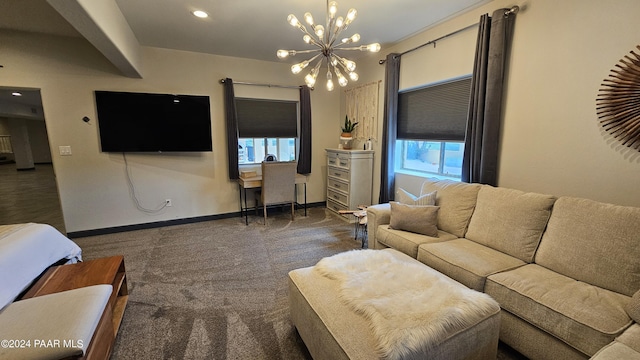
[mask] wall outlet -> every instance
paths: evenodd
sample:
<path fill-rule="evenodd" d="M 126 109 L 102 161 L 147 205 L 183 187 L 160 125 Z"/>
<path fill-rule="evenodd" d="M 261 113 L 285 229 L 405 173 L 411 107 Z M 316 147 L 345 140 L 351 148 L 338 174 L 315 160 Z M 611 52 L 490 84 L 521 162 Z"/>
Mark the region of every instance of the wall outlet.
<path fill-rule="evenodd" d="M 59 146 L 59 152 L 61 156 L 70 156 L 72 155 L 71 146 Z"/>
<path fill-rule="evenodd" d="M 166 199 L 165 201 L 166 207 L 171 207 L 172 205 L 172 200 L 170 199 Z"/>

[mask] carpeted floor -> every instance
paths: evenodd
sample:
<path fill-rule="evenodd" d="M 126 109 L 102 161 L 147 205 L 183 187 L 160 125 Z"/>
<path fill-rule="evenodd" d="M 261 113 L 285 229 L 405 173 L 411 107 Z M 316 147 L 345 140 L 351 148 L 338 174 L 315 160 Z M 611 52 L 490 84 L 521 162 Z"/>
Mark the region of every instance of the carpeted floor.
<path fill-rule="evenodd" d="M 300 210 L 292 223 L 286 213 L 270 214 L 267 226 L 262 225 L 260 217 L 254 217 L 247 227 L 239 217 L 214 221 L 74 239 L 82 247 L 84 260 L 120 254 L 124 255 L 128 278 L 130 298 L 111 359 L 311 359 L 291 323 L 288 308 L 287 274 L 290 270 L 314 265 L 321 258 L 341 252 L 360 248 L 360 241 L 354 240 L 354 227 L 321 208 L 311 208 L 306 218 Z M 502 345 L 497 359 L 517 359 L 521 357 Z"/>

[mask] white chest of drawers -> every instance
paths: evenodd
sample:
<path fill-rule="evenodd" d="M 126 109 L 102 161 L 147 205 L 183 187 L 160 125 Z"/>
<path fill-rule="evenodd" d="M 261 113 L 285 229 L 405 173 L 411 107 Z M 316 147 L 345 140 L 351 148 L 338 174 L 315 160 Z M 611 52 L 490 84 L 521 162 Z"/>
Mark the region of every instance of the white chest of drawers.
<path fill-rule="evenodd" d="M 357 150 L 325 149 L 327 153 L 327 208 L 337 213 L 341 210 L 357 210 L 357 205 L 371 205 L 372 192 L 373 150 Z"/>

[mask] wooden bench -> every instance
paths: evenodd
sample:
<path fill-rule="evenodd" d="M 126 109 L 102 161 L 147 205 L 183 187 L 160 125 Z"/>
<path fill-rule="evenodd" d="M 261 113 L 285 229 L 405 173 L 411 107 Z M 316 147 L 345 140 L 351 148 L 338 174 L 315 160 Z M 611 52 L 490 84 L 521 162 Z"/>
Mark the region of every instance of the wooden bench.
<path fill-rule="evenodd" d="M 75 264 L 55 266 L 48 269 L 38 281 L 22 296 L 21 300 L 97 285 L 112 285 L 112 291 L 107 304 L 91 340 L 87 347 L 82 359 L 108 359 L 111 353 L 112 348 L 124 314 L 128 297 L 128 291 L 124 259 L 123 255 L 97 259 Z"/>

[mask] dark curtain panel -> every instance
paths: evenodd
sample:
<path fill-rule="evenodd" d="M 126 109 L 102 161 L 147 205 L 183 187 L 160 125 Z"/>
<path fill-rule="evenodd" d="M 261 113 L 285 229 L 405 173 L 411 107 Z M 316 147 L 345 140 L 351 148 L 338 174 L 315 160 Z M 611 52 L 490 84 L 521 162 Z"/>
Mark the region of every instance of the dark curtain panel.
<path fill-rule="evenodd" d="M 394 171 L 395 146 L 397 135 L 398 94 L 399 86 L 400 55 L 393 53 L 386 56 L 385 67 L 385 90 L 383 122 L 383 128 L 381 154 L 381 177 L 380 186 L 379 203 L 386 203 L 394 199 L 395 174 Z"/>
<path fill-rule="evenodd" d="M 239 179 L 238 148 L 238 129 L 233 82 L 231 78 L 226 78 L 223 84 L 224 86 L 224 100 L 225 106 L 226 128 L 228 148 L 228 159 L 229 179 L 234 180 Z"/>
<path fill-rule="evenodd" d="M 515 14 L 504 15 L 507 9 L 501 9 L 494 11 L 491 18 L 486 14 L 481 16 L 476 51 L 469 112 L 465 143 L 465 152 L 463 160 L 462 181 L 487 184 L 495 186 L 497 182 L 498 152 L 500 128 L 501 124 L 503 85 L 509 49 L 513 32 L 513 26 L 515 19 Z"/>
<path fill-rule="evenodd" d="M 301 174 L 310 174 L 311 172 L 312 141 L 311 132 L 311 108 L 310 91 L 309 87 L 305 85 L 300 88 L 300 133 L 299 150 L 297 172 Z"/>

